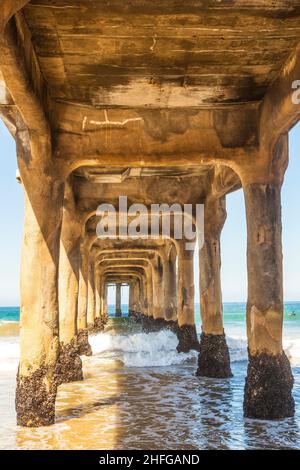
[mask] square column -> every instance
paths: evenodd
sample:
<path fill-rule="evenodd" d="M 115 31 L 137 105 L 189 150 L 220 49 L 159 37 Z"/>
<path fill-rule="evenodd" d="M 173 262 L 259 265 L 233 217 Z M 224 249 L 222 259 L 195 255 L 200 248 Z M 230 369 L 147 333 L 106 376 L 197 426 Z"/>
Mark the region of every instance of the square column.
<path fill-rule="evenodd" d="M 248 171 L 242 174 L 242 179 L 246 210 L 247 224 L 247 260 L 248 282 L 247 323 L 248 349 L 249 359 L 244 396 L 244 416 L 262 419 L 278 419 L 293 416 L 294 412 L 294 401 L 292 396 L 293 378 L 289 361 L 283 350 L 282 343 L 283 308 L 282 226 L 281 215 L 281 188 L 287 163 L 288 153 L 288 143 L 287 136 L 282 135 L 273 150 L 265 175 L 261 169 L 255 169 L 254 174 Z"/>
<path fill-rule="evenodd" d="M 21 288 L 20 313 L 20 359 L 17 377 L 16 400 L 17 424 L 21 426 L 45 426 L 55 423 L 55 403 L 57 387 L 56 374 L 56 368 L 59 350 L 58 323 L 59 319 L 58 304 L 58 275 L 59 237 L 61 225 L 61 210 L 63 199 L 63 184 L 52 176 L 48 168 L 48 178 L 44 175 L 43 171 L 39 172 L 40 163 L 36 163 L 37 168 L 30 171 L 24 168 L 24 161 L 20 161 L 19 165 L 24 191 L 24 221 L 20 284 Z M 42 154 L 50 149 L 39 148 Z"/>
<path fill-rule="evenodd" d="M 60 244 L 59 273 L 59 326 L 60 352 L 57 367 L 57 377 L 58 383 L 65 383 L 79 380 L 83 380 L 82 363 L 79 353 L 77 341 L 77 318 L 78 296 L 79 274 L 80 247 L 82 224 L 77 212 L 74 200 L 71 179 L 65 184 L 65 189 L 62 226 Z"/>
<path fill-rule="evenodd" d="M 115 315 L 116 317 L 120 317 L 122 316 L 121 303 L 121 289 L 122 285 L 121 283 L 117 283 L 116 286 L 116 292 L 115 309 Z"/>
<path fill-rule="evenodd" d="M 87 319 L 88 329 L 92 331 L 94 327 L 95 319 L 96 304 L 95 297 L 95 269 L 94 256 L 93 250 L 91 250 L 89 255 L 88 276 L 88 296 L 87 315 Z"/>
<path fill-rule="evenodd" d="M 177 332 L 179 343 L 177 347 L 178 352 L 187 352 L 192 349 L 199 351 L 199 343 L 196 330 L 194 307 L 194 250 L 186 249 L 185 240 L 180 240 L 178 243 L 178 318 L 178 332 Z"/>
<path fill-rule="evenodd" d="M 247 330 L 249 359 L 244 398 L 244 413 L 246 417 L 265 419 L 276 419 L 293 416 L 294 412 L 294 402 L 292 394 L 293 379 L 289 362 L 282 348 L 283 298 L 282 252 L 281 231 L 281 187 L 277 184 L 266 184 L 255 183 L 244 186 L 248 231 L 247 258 L 248 272 Z"/>
<path fill-rule="evenodd" d="M 225 197 L 218 199 L 207 199 L 205 203 L 204 214 L 204 238 L 203 245 L 199 253 L 200 289 L 200 300 L 202 327 L 198 365 L 196 375 L 217 378 L 224 378 L 232 376 L 230 365 L 230 359 L 223 326 L 223 313 L 221 283 L 221 264 L 220 241 L 221 232 L 226 219 L 226 202 Z"/>
<path fill-rule="evenodd" d="M 174 245 L 168 255 L 167 253 L 163 255 L 163 276 L 164 298 L 164 307 L 165 319 L 168 321 L 177 321 L 177 286 L 176 263 L 176 249 Z"/>

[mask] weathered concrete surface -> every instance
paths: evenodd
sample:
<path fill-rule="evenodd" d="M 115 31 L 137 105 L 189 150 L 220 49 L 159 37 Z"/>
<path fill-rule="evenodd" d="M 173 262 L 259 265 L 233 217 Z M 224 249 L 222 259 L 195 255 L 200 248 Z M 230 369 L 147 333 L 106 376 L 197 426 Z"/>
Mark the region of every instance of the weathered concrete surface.
<path fill-rule="evenodd" d="M 78 301 L 77 324 L 78 331 L 87 329 L 87 317 L 88 295 L 88 267 L 89 261 L 88 256 L 90 245 L 89 241 L 87 238 L 86 241 L 81 243 L 80 250 L 79 270 L 78 293 Z"/>
<path fill-rule="evenodd" d="M 226 205 L 225 196 L 214 200 L 210 196 L 206 201 L 204 211 L 204 241 L 201 249 L 199 258 L 200 262 L 200 302 L 202 326 L 202 332 L 201 336 L 197 375 L 210 377 L 221 378 L 231 377 L 230 359 L 223 327 L 223 312 L 221 282 L 221 264 L 220 241 L 221 232 L 226 219 Z"/>
<path fill-rule="evenodd" d="M 95 320 L 96 314 L 95 291 L 95 278 L 94 273 L 95 275 L 94 257 L 90 255 L 89 259 L 88 272 L 88 293 L 87 316 L 87 325 L 89 329 L 94 327 Z"/>
<path fill-rule="evenodd" d="M 177 320 L 177 290 L 176 267 L 176 249 L 174 245 L 168 249 L 167 252 L 163 253 L 163 264 L 164 296 L 164 311 L 165 317 L 168 321 L 172 321 Z"/>
<path fill-rule="evenodd" d="M 59 287 L 59 327 L 60 341 L 65 344 L 70 343 L 77 334 L 77 318 L 78 300 L 79 278 L 80 252 L 80 246 L 82 227 L 82 222 L 76 209 L 76 205 L 70 181 L 68 181 L 65 186 L 63 208 L 63 216 L 60 240 L 59 279 L 58 285 Z"/>
<path fill-rule="evenodd" d="M 254 355 L 264 352 L 276 355 L 282 352 L 283 292 L 282 254 L 281 239 L 281 214 L 280 187 L 268 184 L 252 184 L 244 187 L 247 214 L 248 228 L 248 287 L 247 324 L 250 354 Z"/>
<path fill-rule="evenodd" d="M 221 232 L 226 219 L 226 206 L 225 197 L 218 199 L 208 199 L 205 201 L 204 214 L 204 238 L 203 245 L 200 251 L 199 259 L 200 285 L 200 302 L 202 326 L 202 331 L 208 335 L 212 334 L 223 335 L 223 313 L 221 283 L 221 264 L 220 241 Z"/>
<path fill-rule="evenodd" d="M 177 311 L 179 327 L 194 324 L 194 296 L 195 292 L 194 283 L 194 269 L 193 262 L 194 250 L 185 250 L 185 240 L 181 240 L 178 246 L 178 311 Z"/>
<path fill-rule="evenodd" d="M 269 419 L 293 415 L 292 385 L 293 381 L 289 363 L 283 351 L 282 344 L 283 302 L 282 232 L 281 213 L 281 187 L 285 172 L 288 152 L 286 136 L 281 136 L 274 151 L 272 162 L 269 172 L 268 180 L 263 184 L 260 180 L 262 173 L 257 174 L 259 182 L 255 182 L 256 176 L 255 172 L 247 176 L 243 176 L 247 223 L 247 255 L 248 277 L 247 327 L 249 358 L 249 365 L 245 388 L 244 409 L 245 416 L 258 417 Z"/>
<path fill-rule="evenodd" d="M 118 283 L 116 285 L 116 301 L 115 305 L 116 305 L 115 315 L 116 317 L 120 317 L 122 316 L 121 303 L 121 285 L 122 284 Z"/>

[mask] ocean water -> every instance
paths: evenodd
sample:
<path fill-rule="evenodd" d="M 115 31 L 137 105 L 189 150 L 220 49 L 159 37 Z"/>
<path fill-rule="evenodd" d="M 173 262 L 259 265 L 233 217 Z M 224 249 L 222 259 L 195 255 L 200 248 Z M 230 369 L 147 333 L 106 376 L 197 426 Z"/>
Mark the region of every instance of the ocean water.
<path fill-rule="evenodd" d="M 243 392 L 247 363 L 247 349 L 245 321 L 245 303 L 224 303 L 224 323 L 234 376 L 230 379 L 222 380 L 199 378 L 195 376 L 197 353 L 180 354 L 176 352 L 177 338 L 171 331 L 163 331 L 147 334 L 141 331 L 140 326 L 128 319 L 124 305 L 124 317 L 120 319 L 113 318 L 113 308 L 108 309 L 111 316 L 104 332 L 90 338 L 93 353 L 93 357 L 82 357 L 85 381 L 61 385 L 58 390 L 55 425 L 46 428 L 30 429 L 19 428 L 15 424 L 14 400 L 15 378 L 19 355 L 18 338 L 19 308 L 0 308 L 0 449 L 7 449 L 242 449 L 265 448 L 300 448 L 300 302 L 285 303 L 284 328 L 284 348 L 291 361 L 295 382 L 293 391 L 296 404 L 296 414 L 294 418 L 272 422 L 244 419 L 242 411 Z M 199 305 L 195 309 L 199 318 Z M 200 332 L 199 319 L 196 323 Z"/>

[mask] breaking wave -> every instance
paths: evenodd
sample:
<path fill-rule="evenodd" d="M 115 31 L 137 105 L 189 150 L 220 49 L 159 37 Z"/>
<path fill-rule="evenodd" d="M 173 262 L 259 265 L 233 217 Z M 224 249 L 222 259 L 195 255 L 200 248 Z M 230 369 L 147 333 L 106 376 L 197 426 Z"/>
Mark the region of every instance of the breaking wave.
<path fill-rule="evenodd" d="M 95 360 L 107 359 L 111 359 L 119 361 L 126 367 L 163 367 L 187 364 L 196 365 L 198 353 L 194 351 L 178 354 L 176 348 L 178 343 L 176 335 L 172 332 L 168 330 L 163 330 L 158 332 L 146 333 L 140 332 L 128 334 L 115 334 L 111 331 L 98 334 L 89 338 L 90 343 L 92 347 Z M 12 371 L 17 369 L 19 357 L 19 341 L 17 336 L 5 334 L 0 337 L 0 372 Z M 245 338 L 237 335 L 227 336 L 227 342 L 229 349 L 232 363 L 247 360 L 247 342 Z M 285 351 L 293 366 L 300 366 L 300 339 L 288 338 L 283 342 Z M 5 322 L 6 324 L 4 329 L 5 333 L 14 332 L 16 327 L 14 323 Z"/>
<path fill-rule="evenodd" d="M 90 343 L 93 349 L 93 353 L 99 356 L 111 357 L 121 360 L 126 367 L 161 367 L 182 364 L 188 362 L 195 362 L 197 357 L 197 351 L 191 351 L 185 354 L 182 353 L 178 354 L 176 348 L 178 342 L 175 334 L 167 330 L 150 333 L 137 333 L 129 335 L 117 335 L 106 333 L 101 333 L 98 335 L 90 338 Z"/>

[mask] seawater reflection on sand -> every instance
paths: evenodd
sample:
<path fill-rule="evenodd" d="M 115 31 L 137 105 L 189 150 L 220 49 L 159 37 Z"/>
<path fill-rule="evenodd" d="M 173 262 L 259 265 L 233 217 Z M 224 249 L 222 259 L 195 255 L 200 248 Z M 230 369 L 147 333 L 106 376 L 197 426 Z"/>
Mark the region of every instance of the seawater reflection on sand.
<path fill-rule="evenodd" d="M 6 373 L 5 378 L 1 377 L 0 410 L 3 419 L 0 425 L 0 448 L 37 449 L 221 449 L 270 448 L 300 448 L 299 405 L 295 418 L 274 422 L 266 422 L 243 419 L 242 403 L 246 361 L 232 363 L 234 377 L 226 380 L 199 379 L 194 375 L 196 364 L 196 354 L 180 355 L 176 354 L 176 339 L 170 332 L 143 334 L 126 321 L 116 322 L 111 320 L 104 335 L 99 335 L 91 340 L 96 355 L 83 359 L 85 381 L 60 386 L 57 398 L 57 422 L 53 426 L 36 429 L 16 428 L 13 407 L 15 382 L 14 373 Z M 300 369 L 294 368 L 295 381 L 294 394 L 296 402 L 300 404 Z"/>

